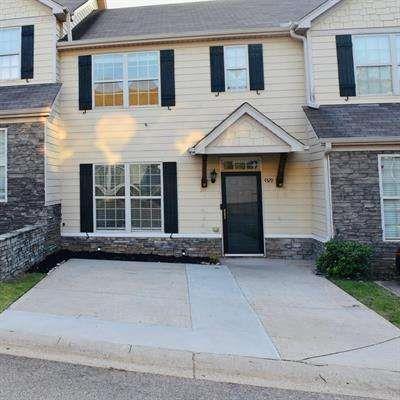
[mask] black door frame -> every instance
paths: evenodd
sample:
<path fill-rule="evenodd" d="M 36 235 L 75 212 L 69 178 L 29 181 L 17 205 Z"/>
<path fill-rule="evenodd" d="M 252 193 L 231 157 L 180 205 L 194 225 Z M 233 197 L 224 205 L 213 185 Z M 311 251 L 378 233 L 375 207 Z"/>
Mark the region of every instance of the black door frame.
<path fill-rule="evenodd" d="M 265 255 L 264 223 L 263 212 L 263 201 L 261 179 L 261 172 L 221 172 L 221 185 L 222 201 L 221 205 L 223 228 L 223 246 L 224 254 L 232 254 L 228 252 L 229 243 L 227 226 L 228 218 L 226 207 L 226 185 L 225 176 L 256 176 L 257 180 L 257 196 L 258 200 L 259 222 L 259 228 L 260 233 L 259 242 L 260 248 L 262 250 L 261 254 Z"/>

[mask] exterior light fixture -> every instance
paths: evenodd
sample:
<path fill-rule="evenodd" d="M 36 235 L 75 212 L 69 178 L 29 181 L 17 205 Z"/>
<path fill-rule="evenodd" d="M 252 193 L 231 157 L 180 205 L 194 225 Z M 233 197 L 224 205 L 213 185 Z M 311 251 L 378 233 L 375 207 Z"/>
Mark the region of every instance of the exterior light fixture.
<path fill-rule="evenodd" d="M 212 183 L 215 183 L 216 181 L 217 176 L 217 172 L 216 172 L 215 168 L 211 171 L 210 175 L 210 179 Z"/>

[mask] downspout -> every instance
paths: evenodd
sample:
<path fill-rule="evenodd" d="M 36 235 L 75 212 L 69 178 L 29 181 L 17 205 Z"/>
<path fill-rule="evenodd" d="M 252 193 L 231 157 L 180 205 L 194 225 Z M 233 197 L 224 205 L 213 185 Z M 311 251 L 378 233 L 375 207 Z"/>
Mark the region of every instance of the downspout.
<path fill-rule="evenodd" d="M 311 65 L 310 47 L 306 36 L 300 35 L 295 32 L 298 25 L 293 23 L 290 28 L 290 35 L 293 39 L 301 41 L 303 44 L 305 70 L 306 101 L 308 106 L 314 108 L 319 108 L 319 105 L 315 102 L 314 93 L 314 82 L 312 70 Z"/>

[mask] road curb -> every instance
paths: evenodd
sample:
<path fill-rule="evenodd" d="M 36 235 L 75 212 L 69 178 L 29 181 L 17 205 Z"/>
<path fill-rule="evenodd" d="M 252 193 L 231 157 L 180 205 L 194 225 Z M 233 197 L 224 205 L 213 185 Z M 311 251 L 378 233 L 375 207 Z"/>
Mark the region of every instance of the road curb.
<path fill-rule="evenodd" d="M 322 365 L 286 360 L 276 360 L 226 355 L 219 355 L 127 345 L 123 345 L 106 342 L 82 341 L 72 341 L 65 338 L 24 334 L 7 331 L 0 331 L 0 353 L 17 356 L 86 365 L 96 367 L 117 369 L 126 371 L 148 373 L 172 376 L 251 385 L 341 395 L 350 395 L 389 400 L 395 399 L 400 389 L 400 373 L 386 370 L 347 367 L 335 365 Z"/>

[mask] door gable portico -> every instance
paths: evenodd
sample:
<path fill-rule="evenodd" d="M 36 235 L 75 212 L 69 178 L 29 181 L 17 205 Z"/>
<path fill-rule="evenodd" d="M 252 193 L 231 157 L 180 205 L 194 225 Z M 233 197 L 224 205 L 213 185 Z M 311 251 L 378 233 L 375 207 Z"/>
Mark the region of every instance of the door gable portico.
<path fill-rule="evenodd" d="M 252 154 L 285 153 L 305 150 L 305 145 L 292 136 L 266 116 L 248 103 L 244 103 L 216 127 L 206 136 L 190 149 L 191 155 L 207 155 Z"/>

